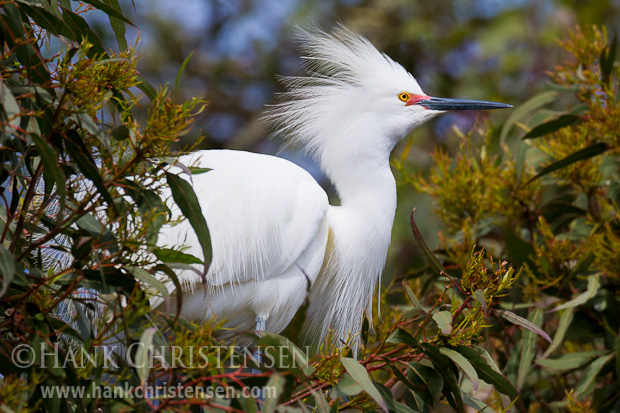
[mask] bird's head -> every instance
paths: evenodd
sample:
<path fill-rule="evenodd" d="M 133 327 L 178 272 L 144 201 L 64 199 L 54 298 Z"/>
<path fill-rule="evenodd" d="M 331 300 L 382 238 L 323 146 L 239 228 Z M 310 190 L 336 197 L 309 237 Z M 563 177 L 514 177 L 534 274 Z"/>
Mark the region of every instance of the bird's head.
<path fill-rule="evenodd" d="M 380 52 L 365 38 L 341 26 L 332 35 L 317 29 L 309 31 L 300 31 L 304 67 L 308 76 L 282 78 L 288 90 L 282 94 L 282 101 L 268 110 L 266 116 L 291 143 L 300 145 L 319 158 L 328 153 L 345 153 L 361 148 L 368 150 L 382 149 L 388 154 L 397 142 L 413 129 L 437 115 L 450 110 L 471 110 L 507 108 L 512 106 L 501 103 L 472 100 L 437 98 L 426 95 L 411 74 L 388 56 Z"/>

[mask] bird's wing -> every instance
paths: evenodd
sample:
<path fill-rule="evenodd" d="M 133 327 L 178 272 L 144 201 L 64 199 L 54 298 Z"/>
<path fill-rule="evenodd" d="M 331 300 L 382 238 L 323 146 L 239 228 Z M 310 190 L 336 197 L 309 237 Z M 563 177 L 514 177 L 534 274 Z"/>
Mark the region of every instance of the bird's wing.
<path fill-rule="evenodd" d="M 213 257 L 207 276 L 207 284 L 216 287 L 231 283 L 265 280 L 276 276 L 292 266 L 311 243 L 326 215 L 328 204 L 326 193 L 307 171 L 286 160 L 271 156 L 238 151 L 210 150 L 195 153 L 181 158 L 182 164 L 213 169 L 208 172 L 195 175 L 180 174 L 187 180 L 191 182 L 208 225 L 212 243 Z M 171 246 L 188 245 L 186 252 L 203 259 L 203 255 L 195 233 L 186 220 L 177 225 L 162 229 L 157 244 Z M 192 284 L 199 281 L 199 277 L 191 271 L 185 271 L 180 277 L 185 284 Z M 179 214 L 178 208 L 172 204 L 173 213 Z"/>

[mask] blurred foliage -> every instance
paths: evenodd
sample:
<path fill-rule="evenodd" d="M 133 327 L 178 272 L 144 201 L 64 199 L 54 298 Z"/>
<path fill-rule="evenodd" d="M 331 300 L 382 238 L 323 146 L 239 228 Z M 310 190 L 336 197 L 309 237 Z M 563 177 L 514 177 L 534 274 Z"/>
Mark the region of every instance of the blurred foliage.
<path fill-rule="evenodd" d="M 162 279 L 179 285 L 173 270 L 198 260 L 179 251 L 154 247 L 159 228 L 170 220 L 169 202 L 176 202 L 197 231 L 206 235 L 190 184 L 165 169 L 185 136 L 196 144 L 192 128 L 204 107 L 204 99 L 193 97 L 198 73 L 212 75 L 205 88 L 211 106 L 206 118 L 207 144 L 212 144 L 209 121 L 230 109 L 241 113 L 234 123 L 245 124 L 263 102 L 245 107 L 247 87 L 234 83 L 251 73 L 257 83 L 274 78 L 274 72 L 290 74 L 292 48 L 276 42 L 269 48 L 281 54 L 277 64 L 258 53 L 243 58 L 186 60 L 192 41 L 182 41 L 177 30 L 168 31 L 161 48 L 176 48 L 169 65 L 186 69 L 172 97 L 165 85 L 156 90 L 146 80 L 134 47 L 127 47 L 126 30 L 132 25 L 116 1 L 7 1 L 0 5 L 2 44 L 0 214 L 0 407 L 5 411 L 194 411 L 199 405 L 205 410 L 256 412 L 256 400 L 242 397 L 182 398 L 122 391 L 161 383 L 188 388 L 203 386 L 266 386 L 276 389 L 261 402 L 264 412 L 350 409 L 419 412 L 474 409 L 500 411 L 618 411 L 620 357 L 618 288 L 620 248 L 618 144 L 618 85 L 620 74 L 615 41 L 601 28 L 586 26 L 565 37 L 562 45 L 569 55 L 548 74 L 554 83 L 544 86 L 545 71 L 558 61 L 551 38 L 577 20 L 613 16 L 610 2 L 572 8 L 565 2 L 525 2 L 526 14 L 511 6 L 488 13 L 482 2 L 441 1 L 414 7 L 402 1 L 298 5 L 290 12 L 312 16 L 345 15 L 344 24 L 367 33 L 380 48 L 418 74 L 423 86 L 434 94 L 514 101 L 530 98 L 511 112 L 501 128 L 457 114 L 445 121 L 458 127 L 430 159 L 422 155 L 430 135 L 445 135 L 445 125 L 423 130 L 392 163 L 404 180 L 431 197 L 445 229 L 437 253 L 433 253 L 413 218 L 427 213 L 413 212 L 409 223 L 425 266 L 401 253 L 396 273 L 381 296 L 384 323 L 362 330 L 363 352 L 357 361 L 344 344 L 324 344 L 321 354 L 310 359 L 287 338 L 267 333 L 256 339 L 264 351 L 258 374 L 240 366 L 254 363 L 252 353 L 225 353 L 216 338 L 219 323 L 194 324 L 150 309 L 149 296 L 168 294 Z M 239 147 L 252 147 L 265 130 L 250 120 L 247 129 L 219 135 Z M 102 21 L 88 18 L 90 12 L 105 16 L 120 52 L 106 52 L 93 28 Z M 205 41 L 215 42 L 239 16 L 225 13 L 215 16 Z M 44 389 L 64 385 L 83 388 L 86 393 L 44 396 Z M 27 352 L 26 365 L 17 366 L 15 356 L 25 344 L 44 351 Z M 97 396 L 95 389 L 120 388 L 120 397 Z M 200 349 L 200 363 L 188 353 L 174 354 L 176 349 Z M 253 2 L 243 2 L 232 11 L 256 12 Z M 414 166 L 433 165 L 429 173 L 411 173 Z M 150 345 L 162 352 L 150 367 Z M 253 85 L 266 97 L 277 87 Z M 156 70 L 150 49 L 141 60 Z M 555 4 L 561 13 L 548 13 L 541 4 Z M 170 186 L 173 200 L 163 199 L 162 187 Z M 62 367 L 48 359 L 58 351 Z M 208 257 L 208 237 L 199 240 Z M 414 243 L 409 240 L 400 247 L 405 254 Z M 523 30 L 523 21 L 533 23 L 532 30 Z M 55 44 L 61 49 L 54 54 L 46 46 Z M 461 144 L 447 150 L 454 138 Z M 77 347 L 80 359 L 70 358 Z"/>
<path fill-rule="evenodd" d="M 429 176 L 407 176 L 408 183 L 435 198 L 436 211 L 448 232 L 441 237 L 441 251 L 448 274 L 466 272 L 472 249 L 490 252 L 495 259 L 510 261 L 521 274 L 509 297 L 501 300 L 500 307 L 514 310 L 546 331 L 554 331 L 554 345 L 550 346 L 530 334 L 507 328 L 500 322 L 486 331 L 485 347 L 503 367 L 503 371 L 520 392 L 521 399 L 533 412 L 542 409 L 576 411 L 617 411 L 620 407 L 619 305 L 620 217 L 619 213 L 620 175 L 618 128 L 620 117 L 618 98 L 620 73 L 617 56 L 617 38 L 610 39 L 604 28 L 585 26 L 574 31 L 559 43 L 569 55 L 550 72 L 552 90 L 536 96 L 516 109 L 500 131 L 479 127 L 463 136 L 459 153 L 452 157 L 439 148 L 432 157 L 436 163 Z M 538 108 L 569 96 L 574 96 L 564 111 L 542 110 Z M 515 146 L 514 155 L 507 149 Z"/>

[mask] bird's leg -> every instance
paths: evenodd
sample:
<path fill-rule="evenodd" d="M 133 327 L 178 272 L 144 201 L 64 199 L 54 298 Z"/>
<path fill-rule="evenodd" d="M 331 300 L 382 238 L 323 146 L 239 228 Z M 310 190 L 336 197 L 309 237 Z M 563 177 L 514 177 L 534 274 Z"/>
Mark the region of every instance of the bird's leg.
<path fill-rule="evenodd" d="M 260 333 L 266 330 L 267 317 L 262 316 L 257 316 L 255 320 L 255 331 L 260 337 Z M 262 362 L 262 352 L 258 346 L 257 347 L 254 353 L 254 359 L 258 365 Z M 264 401 L 264 395 L 262 389 L 261 389 L 260 393 L 257 399 L 260 403 Z M 252 374 L 262 374 L 261 370 L 257 369 L 251 369 Z"/>
<path fill-rule="evenodd" d="M 266 330 L 267 317 L 257 316 L 255 320 L 255 331 L 260 337 L 260 333 Z M 262 362 L 262 352 L 258 346 L 254 353 L 254 359 L 258 365 Z M 257 374 L 261 374 L 261 371 L 257 369 L 252 369 L 252 373 Z"/>
<path fill-rule="evenodd" d="M 255 330 L 257 333 L 262 332 L 266 330 L 266 327 L 267 317 L 256 316 L 255 326 Z"/>

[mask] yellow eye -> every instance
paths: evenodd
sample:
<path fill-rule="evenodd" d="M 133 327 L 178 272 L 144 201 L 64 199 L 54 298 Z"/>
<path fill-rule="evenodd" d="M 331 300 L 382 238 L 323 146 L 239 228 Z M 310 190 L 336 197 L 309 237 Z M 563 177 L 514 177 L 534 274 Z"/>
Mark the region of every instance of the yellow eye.
<path fill-rule="evenodd" d="M 411 99 L 411 95 L 409 93 L 405 92 L 400 92 L 398 96 L 401 101 L 406 102 L 410 100 Z"/>

